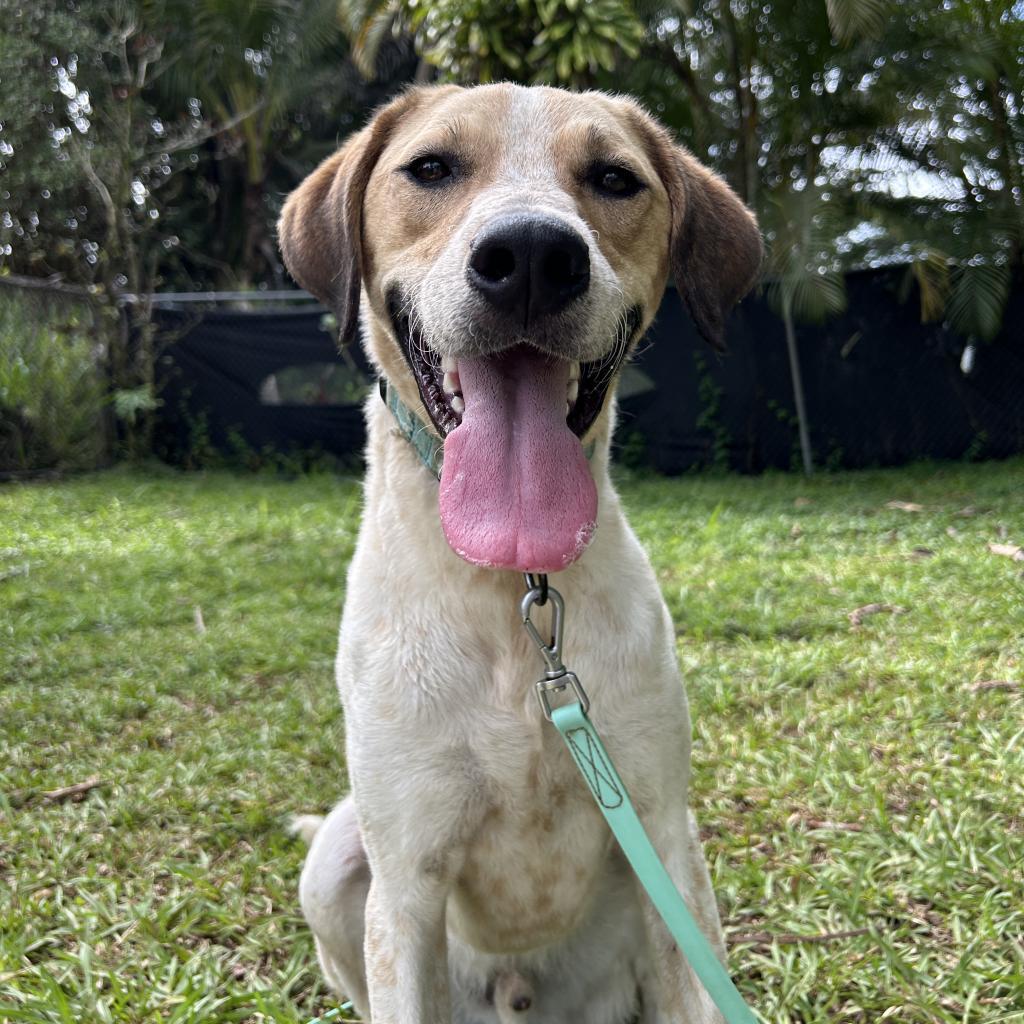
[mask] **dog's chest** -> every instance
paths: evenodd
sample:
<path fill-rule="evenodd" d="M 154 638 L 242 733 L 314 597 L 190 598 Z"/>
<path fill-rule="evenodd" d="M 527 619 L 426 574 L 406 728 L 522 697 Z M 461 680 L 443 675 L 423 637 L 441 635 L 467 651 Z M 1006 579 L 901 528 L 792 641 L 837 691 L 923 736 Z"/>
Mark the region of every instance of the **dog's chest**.
<path fill-rule="evenodd" d="M 499 952 L 532 949 L 554 941 L 572 931 L 586 911 L 598 876 L 607 869 L 609 833 L 553 729 L 549 733 L 500 738 L 475 752 L 485 780 L 488 801 L 477 826 L 467 838 L 461 870 L 452 894 L 449 922 L 459 936 L 479 950 Z"/>

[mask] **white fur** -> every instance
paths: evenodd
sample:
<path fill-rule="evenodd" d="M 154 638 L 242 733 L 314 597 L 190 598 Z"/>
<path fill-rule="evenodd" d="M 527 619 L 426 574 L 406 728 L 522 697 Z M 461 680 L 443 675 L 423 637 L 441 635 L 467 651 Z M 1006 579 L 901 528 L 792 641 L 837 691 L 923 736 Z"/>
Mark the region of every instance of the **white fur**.
<path fill-rule="evenodd" d="M 366 404 L 369 437 L 364 516 L 348 579 L 336 676 L 345 711 L 348 766 L 354 792 L 316 830 L 302 877 L 301 898 L 328 981 L 377 1024 L 628 1024 L 715 1024 L 719 1017 L 630 872 L 555 729 L 542 718 L 532 688 L 544 668 L 517 615 L 524 584 L 518 574 L 475 568 L 458 559 L 444 540 L 438 514 L 438 485 L 397 430 L 386 407 L 374 395 Z M 645 553 L 627 524 L 608 475 L 609 415 L 600 419 L 592 468 L 599 494 L 598 530 L 584 557 L 551 580 L 566 601 L 565 658 L 592 697 L 592 719 L 603 737 L 654 842 L 710 940 L 724 957 L 720 923 L 693 818 L 687 808 L 691 729 L 686 697 L 678 675 L 672 623 Z M 445 352 L 444 333 L 468 300 L 462 267 L 469 241 L 481 223 L 523 196 L 510 180 L 522 177 L 537 207 L 556 211 L 592 239 L 592 234 L 555 183 L 536 110 L 518 112 L 530 159 L 506 169 L 509 188 L 485 191 L 418 293 L 419 312 L 430 341 Z M 614 273 L 592 243 L 594 280 L 576 341 L 589 358 L 613 344 L 608 328 L 622 312 Z M 370 349 L 393 344 L 380 321 L 369 315 Z M 530 1008 L 513 1008 L 526 994 Z"/>

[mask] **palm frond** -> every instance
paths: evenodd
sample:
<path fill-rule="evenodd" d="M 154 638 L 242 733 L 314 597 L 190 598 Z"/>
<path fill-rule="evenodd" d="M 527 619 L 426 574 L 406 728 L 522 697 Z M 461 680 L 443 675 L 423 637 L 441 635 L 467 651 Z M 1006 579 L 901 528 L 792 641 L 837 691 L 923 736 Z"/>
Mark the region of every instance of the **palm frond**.
<path fill-rule="evenodd" d="M 393 29 L 399 15 L 398 4 L 389 2 L 378 5 L 354 37 L 352 44 L 352 57 L 359 70 L 367 79 L 375 78 L 377 58 L 382 46 Z"/>
<path fill-rule="evenodd" d="M 953 329 L 965 336 L 987 341 L 992 339 L 999 333 L 1006 304 L 1009 296 L 1012 272 L 1008 265 L 973 261 L 954 270 L 952 290 L 947 308 L 947 316 Z"/>
<path fill-rule="evenodd" d="M 932 322 L 942 319 L 950 293 L 951 272 L 949 258 L 946 254 L 934 249 L 926 249 L 922 254 L 911 266 L 912 274 L 918 285 L 920 293 L 921 322 Z"/>
<path fill-rule="evenodd" d="M 889 16 L 891 5 L 884 0 L 825 0 L 830 27 L 837 40 L 844 44 L 849 44 L 863 38 L 877 38 L 881 33 Z"/>

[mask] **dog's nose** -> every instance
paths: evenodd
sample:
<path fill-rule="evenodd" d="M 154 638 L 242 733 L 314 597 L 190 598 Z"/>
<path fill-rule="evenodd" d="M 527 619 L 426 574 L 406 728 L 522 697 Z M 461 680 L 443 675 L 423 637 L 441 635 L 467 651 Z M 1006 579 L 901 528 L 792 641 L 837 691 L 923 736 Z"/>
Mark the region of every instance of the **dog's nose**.
<path fill-rule="evenodd" d="M 496 309 L 513 315 L 524 324 L 544 315 L 557 313 L 588 289 L 590 276 L 589 250 L 585 241 L 576 231 L 553 218 L 538 216 L 516 215 L 498 219 L 487 226 L 477 237 L 472 246 L 467 269 L 468 280 Z"/>

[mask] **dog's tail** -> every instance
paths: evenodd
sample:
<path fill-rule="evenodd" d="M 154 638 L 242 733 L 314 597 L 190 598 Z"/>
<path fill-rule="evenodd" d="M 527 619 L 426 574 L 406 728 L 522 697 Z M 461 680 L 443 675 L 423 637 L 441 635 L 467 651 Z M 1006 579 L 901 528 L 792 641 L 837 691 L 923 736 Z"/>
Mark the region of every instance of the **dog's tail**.
<path fill-rule="evenodd" d="M 299 836 L 307 845 L 312 843 L 313 839 L 325 821 L 325 816 L 314 814 L 294 815 L 289 825 L 288 830 L 291 835 Z"/>

